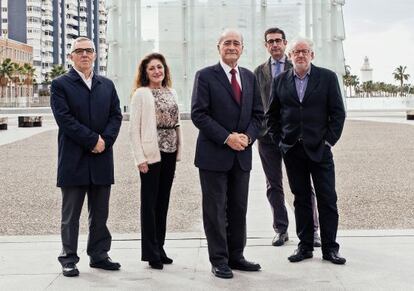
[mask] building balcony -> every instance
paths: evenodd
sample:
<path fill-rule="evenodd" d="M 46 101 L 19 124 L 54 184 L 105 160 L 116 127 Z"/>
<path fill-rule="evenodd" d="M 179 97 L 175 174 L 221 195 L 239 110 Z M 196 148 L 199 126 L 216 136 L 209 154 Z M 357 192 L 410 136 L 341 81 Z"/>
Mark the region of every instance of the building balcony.
<path fill-rule="evenodd" d="M 53 21 L 53 16 L 50 14 L 43 14 L 42 16 L 42 20 L 45 20 L 50 22 L 51 24 Z"/>
<path fill-rule="evenodd" d="M 76 19 L 72 18 L 66 18 L 66 24 L 68 24 L 74 26 L 78 26 L 79 24 L 79 23 Z"/>
<path fill-rule="evenodd" d="M 42 14 L 41 11 L 27 11 L 27 17 L 30 17 L 41 18 Z"/>
<path fill-rule="evenodd" d="M 47 25 L 43 25 L 42 30 L 45 31 L 53 32 L 54 30 L 53 26 L 49 24 L 45 24 Z"/>
<path fill-rule="evenodd" d="M 66 30 L 66 34 L 69 35 L 74 36 L 78 36 L 79 34 L 78 30 L 75 29 L 70 27 L 67 27 Z"/>
<path fill-rule="evenodd" d="M 53 42 L 53 36 L 49 35 L 43 35 L 42 38 L 42 40 L 47 41 Z"/>
<path fill-rule="evenodd" d="M 71 5 L 70 7 L 66 9 L 66 13 L 67 15 L 76 16 L 78 15 L 78 10 L 76 9 L 77 8 Z"/>

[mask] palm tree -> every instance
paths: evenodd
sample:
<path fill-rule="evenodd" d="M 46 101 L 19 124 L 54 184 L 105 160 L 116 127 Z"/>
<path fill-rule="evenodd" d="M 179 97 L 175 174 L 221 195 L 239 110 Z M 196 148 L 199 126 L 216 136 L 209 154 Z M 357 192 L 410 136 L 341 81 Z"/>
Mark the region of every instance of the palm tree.
<path fill-rule="evenodd" d="M 346 72 L 344 76 L 343 74 L 343 79 L 345 87 L 348 88 L 349 88 L 349 97 L 351 97 L 351 76 L 349 70 L 346 69 Z"/>
<path fill-rule="evenodd" d="M 397 67 L 393 73 L 394 78 L 395 80 L 400 82 L 401 96 L 403 95 L 403 88 L 404 80 L 409 80 L 407 79 L 411 76 L 405 72 L 407 68 L 406 66 L 399 65 L 401 66 Z"/>
<path fill-rule="evenodd" d="M 354 93 L 356 88 L 359 84 L 359 81 L 358 76 L 354 75 L 351 75 L 350 78 L 350 83 L 351 89 L 354 88 Z"/>
<path fill-rule="evenodd" d="M 65 69 L 64 65 L 53 65 L 52 69 L 49 75 L 49 76 L 52 80 L 61 75 L 65 74 L 67 70 Z"/>
<path fill-rule="evenodd" d="M 4 97 L 4 87 L 6 87 L 10 79 L 12 79 L 13 65 L 13 64 L 10 58 L 6 58 L 0 65 L 0 83 L 2 90 L 1 97 Z"/>
<path fill-rule="evenodd" d="M 23 75 L 24 71 L 22 66 L 21 66 L 17 63 L 12 63 L 13 70 L 12 71 L 12 76 L 11 78 L 15 85 L 15 97 L 17 102 L 18 92 L 18 86 L 21 82 L 21 75 Z"/>
<path fill-rule="evenodd" d="M 34 84 L 33 83 L 33 80 L 35 76 L 35 69 L 31 64 L 27 63 L 26 62 L 23 66 L 23 74 L 25 77 L 24 84 L 26 84 L 27 88 L 27 96 L 29 96 L 30 89 L 30 85 Z"/>
<path fill-rule="evenodd" d="M 365 92 L 366 96 L 365 94 L 366 97 L 372 96 L 373 87 L 373 82 L 371 81 L 367 81 L 362 83 L 362 88 L 361 88 L 363 92 Z"/>
<path fill-rule="evenodd" d="M 349 97 L 352 97 L 352 88 L 354 88 L 354 92 L 355 92 L 355 88 L 359 83 L 358 77 L 356 75 L 352 75 L 350 69 L 352 68 L 348 65 L 346 65 L 345 68 L 345 75 L 343 75 L 343 79 L 345 87 L 349 89 Z"/>

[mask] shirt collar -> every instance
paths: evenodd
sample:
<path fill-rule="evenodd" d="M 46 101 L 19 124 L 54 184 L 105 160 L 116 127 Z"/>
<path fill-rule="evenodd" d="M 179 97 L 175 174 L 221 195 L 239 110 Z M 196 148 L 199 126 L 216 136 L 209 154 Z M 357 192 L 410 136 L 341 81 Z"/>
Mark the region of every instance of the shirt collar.
<path fill-rule="evenodd" d="M 230 70 L 233 69 L 233 68 L 232 68 L 228 65 L 221 60 L 223 59 L 220 59 L 220 64 L 225 72 L 227 73 L 225 74 L 230 74 Z M 239 73 L 239 69 L 237 64 L 235 68 L 234 66 L 234 68 L 237 72 L 238 73 Z"/>
<path fill-rule="evenodd" d="M 279 60 L 275 60 L 275 59 L 271 57 L 271 62 L 272 66 L 274 64 L 276 64 L 276 62 L 282 63 L 284 64 L 286 60 L 286 56 L 285 55 Z"/>
<path fill-rule="evenodd" d="M 311 70 L 311 65 L 310 65 L 308 70 L 303 78 L 302 78 L 297 74 L 295 70 L 293 70 L 293 73 L 296 78 L 303 79 L 309 76 L 310 76 Z"/>
<path fill-rule="evenodd" d="M 93 70 L 91 71 L 90 78 L 88 79 L 85 77 L 87 76 L 83 75 L 85 74 L 75 68 L 75 66 L 73 66 L 74 70 L 78 73 L 83 80 L 88 81 L 92 80 L 94 74 Z"/>

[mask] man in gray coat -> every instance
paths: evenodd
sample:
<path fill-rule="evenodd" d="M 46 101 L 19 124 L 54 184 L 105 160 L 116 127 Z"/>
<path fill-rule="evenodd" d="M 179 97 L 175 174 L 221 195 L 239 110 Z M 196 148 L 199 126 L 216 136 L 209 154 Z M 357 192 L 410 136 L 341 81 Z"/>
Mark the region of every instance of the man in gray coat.
<path fill-rule="evenodd" d="M 287 211 L 285 205 L 285 200 L 282 181 L 282 156 L 278 145 L 280 141 L 280 137 L 274 137 L 273 141 L 268 134 L 264 133 L 262 137 L 258 139 L 258 149 L 266 179 L 267 189 L 267 197 L 270 204 L 273 215 L 273 227 L 276 233 L 272 241 L 272 246 L 282 246 L 289 239 L 287 230 L 289 221 Z M 264 34 L 265 46 L 270 55 L 269 59 L 255 69 L 254 73 L 259 84 L 262 101 L 265 113 L 268 109 L 269 99 L 272 80 L 282 72 L 292 68 L 292 64 L 285 54 L 287 42 L 285 32 L 278 28 L 274 27 L 266 30 Z M 312 202 L 314 218 L 314 247 L 321 247 L 320 238 L 318 234 L 318 215 L 316 205 L 315 194 L 313 193 L 312 198 Z"/>

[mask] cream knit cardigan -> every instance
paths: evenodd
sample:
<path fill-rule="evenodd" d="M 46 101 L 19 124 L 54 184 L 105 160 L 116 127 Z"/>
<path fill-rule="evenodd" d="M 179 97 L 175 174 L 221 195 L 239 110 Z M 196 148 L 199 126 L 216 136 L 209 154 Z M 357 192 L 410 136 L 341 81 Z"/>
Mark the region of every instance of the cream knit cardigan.
<path fill-rule="evenodd" d="M 161 159 L 158 143 L 157 126 L 156 122 L 154 96 L 148 87 L 139 87 L 134 93 L 131 99 L 130 110 L 129 132 L 130 142 L 136 166 L 137 166 L 145 162 L 152 164 L 160 161 Z M 181 160 L 182 140 L 182 135 L 181 126 L 176 128 L 177 134 L 177 161 Z M 175 90 L 170 88 L 170 90 L 177 102 L 177 94 Z M 179 117 L 179 124 L 180 122 L 180 115 Z"/>

